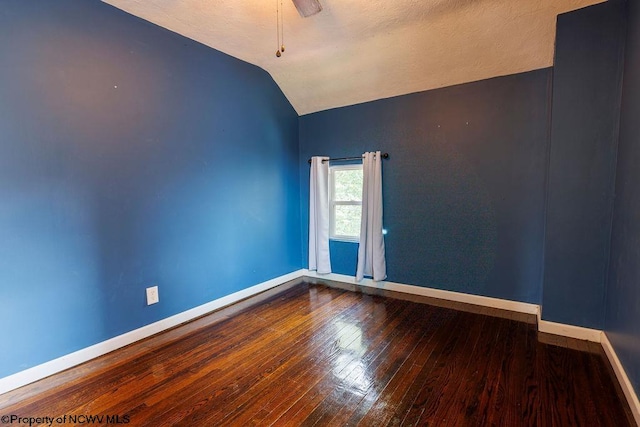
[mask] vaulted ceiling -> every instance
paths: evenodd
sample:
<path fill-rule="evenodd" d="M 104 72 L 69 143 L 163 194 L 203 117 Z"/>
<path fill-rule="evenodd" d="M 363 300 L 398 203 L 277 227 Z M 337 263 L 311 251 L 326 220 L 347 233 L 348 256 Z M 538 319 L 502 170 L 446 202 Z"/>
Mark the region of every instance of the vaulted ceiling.
<path fill-rule="evenodd" d="M 271 75 L 300 115 L 337 107 L 551 66 L 553 62 L 556 15 L 599 2 L 603 0 L 321 0 L 323 11 L 308 18 L 301 18 L 291 0 L 282 0 L 285 52 L 277 59 L 276 6 L 281 0 L 103 0 L 114 6 L 187 37 L 265 69 Z"/>

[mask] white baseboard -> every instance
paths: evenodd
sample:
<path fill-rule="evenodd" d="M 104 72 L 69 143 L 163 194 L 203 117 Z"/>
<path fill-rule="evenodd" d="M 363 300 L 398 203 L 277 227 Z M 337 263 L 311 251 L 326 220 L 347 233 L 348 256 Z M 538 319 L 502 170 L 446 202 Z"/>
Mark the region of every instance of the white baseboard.
<path fill-rule="evenodd" d="M 557 323 L 540 319 L 538 322 L 538 331 L 573 338 L 581 340 L 585 340 L 600 343 L 601 339 L 602 331 L 594 329 L 586 328 L 572 325 Z"/>
<path fill-rule="evenodd" d="M 258 284 L 180 313 L 88 347 L 0 379 L 0 394 L 5 393 L 70 368 L 123 347 L 211 312 L 290 281 L 303 277 L 305 270 L 298 270 Z"/>
<path fill-rule="evenodd" d="M 403 284 L 385 281 L 374 281 L 366 278 L 359 282 L 356 281 L 354 276 L 350 276 L 332 273 L 328 274 L 319 274 L 314 271 L 305 270 L 304 275 L 308 277 L 335 281 L 352 284 L 423 296 L 471 304 L 512 311 L 530 314 L 538 314 L 539 306 L 535 304 L 526 303 L 470 294 L 423 287 L 414 285 Z"/>
<path fill-rule="evenodd" d="M 618 357 L 605 332 L 602 333 L 601 343 L 607 357 L 612 366 L 618 380 L 628 402 L 636 423 L 640 427 L 640 403 L 637 395 Z"/>

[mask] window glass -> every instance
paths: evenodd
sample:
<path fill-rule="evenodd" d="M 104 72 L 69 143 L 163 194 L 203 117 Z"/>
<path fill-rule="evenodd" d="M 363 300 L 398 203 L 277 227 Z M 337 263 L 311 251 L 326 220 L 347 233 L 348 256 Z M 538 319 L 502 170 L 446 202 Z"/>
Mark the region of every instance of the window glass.
<path fill-rule="evenodd" d="M 349 169 L 335 170 L 335 201 L 361 201 L 363 180 L 362 169 Z"/>
<path fill-rule="evenodd" d="M 330 238 L 335 240 L 352 241 L 358 242 L 360 231 L 361 203 L 363 180 L 362 165 L 338 165 L 340 166 L 330 166 Z"/>

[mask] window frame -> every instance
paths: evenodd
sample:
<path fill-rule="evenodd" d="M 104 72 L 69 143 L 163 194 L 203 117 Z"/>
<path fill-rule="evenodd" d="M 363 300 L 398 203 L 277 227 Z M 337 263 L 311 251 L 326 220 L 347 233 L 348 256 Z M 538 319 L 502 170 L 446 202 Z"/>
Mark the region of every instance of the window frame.
<path fill-rule="evenodd" d="M 362 194 L 359 201 L 335 201 L 335 171 L 356 170 L 364 171 L 362 163 L 353 163 L 355 164 L 331 165 L 329 168 L 329 239 L 339 241 L 355 243 L 359 243 L 359 232 L 357 236 L 341 235 L 336 234 L 335 227 L 335 206 L 360 206 L 360 214 L 362 211 Z"/>

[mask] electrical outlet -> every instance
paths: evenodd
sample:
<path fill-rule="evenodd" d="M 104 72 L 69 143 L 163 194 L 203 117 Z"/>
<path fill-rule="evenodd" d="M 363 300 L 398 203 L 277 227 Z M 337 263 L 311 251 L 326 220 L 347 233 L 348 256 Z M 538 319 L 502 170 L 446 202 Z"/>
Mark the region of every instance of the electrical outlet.
<path fill-rule="evenodd" d="M 158 286 L 154 286 L 152 287 L 146 288 L 147 305 L 151 305 L 159 302 L 159 295 Z"/>

